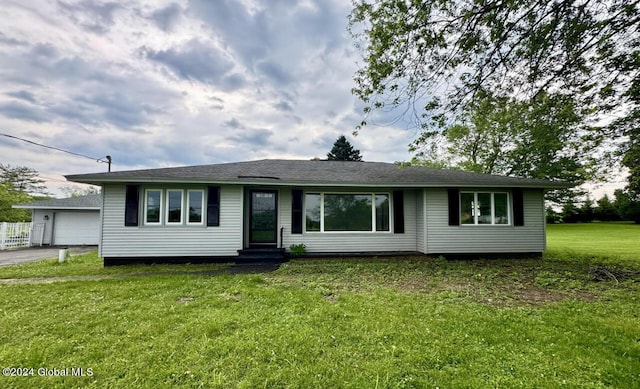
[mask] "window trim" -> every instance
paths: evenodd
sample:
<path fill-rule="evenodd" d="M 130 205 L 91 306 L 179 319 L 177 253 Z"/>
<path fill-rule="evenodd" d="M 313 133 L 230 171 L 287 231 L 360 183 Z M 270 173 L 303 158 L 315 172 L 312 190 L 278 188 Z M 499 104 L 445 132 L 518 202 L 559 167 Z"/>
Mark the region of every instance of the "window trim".
<path fill-rule="evenodd" d="M 144 192 L 145 193 L 144 198 L 144 225 L 153 226 L 161 226 L 163 223 L 163 208 L 162 203 L 163 205 L 164 190 L 160 189 L 147 188 Z M 158 211 L 159 215 L 158 222 L 148 222 L 148 198 L 149 200 L 148 194 L 151 192 L 157 192 L 160 194 Z"/>
<path fill-rule="evenodd" d="M 513 218 L 511 214 L 511 192 L 507 191 L 489 191 L 485 190 L 473 191 L 464 191 L 460 190 L 458 195 L 459 203 L 458 217 L 459 219 L 459 226 L 501 226 L 499 227 L 508 226 L 513 226 Z M 478 223 L 478 216 L 476 211 L 473 217 L 473 223 L 463 223 L 462 218 L 462 194 L 473 194 L 474 198 L 473 202 L 477 205 L 478 199 L 478 194 L 488 193 L 491 197 L 491 223 Z M 506 194 L 506 205 L 507 223 L 496 223 L 495 206 L 495 194 Z"/>
<path fill-rule="evenodd" d="M 377 233 L 392 234 L 392 221 L 394 217 L 394 212 L 391 205 L 393 198 L 390 191 L 378 191 L 368 192 L 370 191 L 354 192 L 326 191 L 315 191 L 312 190 L 304 192 L 303 207 L 303 221 L 304 233 L 317 234 L 368 234 Z M 371 212 L 372 230 L 337 231 L 333 230 L 329 231 L 325 231 L 325 194 L 334 195 L 367 195 L 371 197 Z M 306 196 L 309 194 L 313 194 L 320 195 L 320 229 L 317 231 L 311 231 L 307 230 L 306 215 L 307 215 L 306 200 Z M 376 220 L 376 203 L 375 199 L 376 195 L 386 195 L 389 199 L 388 203 L 389 209 L 389 226 L 388 230 L 383 230 L 379 231 L 376 229 L 377 225 Z"/>
<path fill-rule="evenodd" d="M 166 216 L 165 221 L 165 225 L 175 226 L 178 225 L 182 225 L 184 221 L 184 203 L 185 205 L 184 196 L 184 189 L 166 189 L 165 213 Z M 173 222 L 169 220 L 170 210 L 170 192 L 180 192 L 180 220 Z"/>
<path fill-rule="evenodd" d="M 205 205 L 205 191 L 202 189 L 187 189 L 186 201 L 185 220 L 187 225 L 196 226 L 200 226 L 204 225 L 205 213 L 204 215 Z M 190 206 L 191 204 L 190 193 L 197 192 L 201 193 L 200 210 L 200 222 L 192 222 L 188 219 L 190 219 Z"/>

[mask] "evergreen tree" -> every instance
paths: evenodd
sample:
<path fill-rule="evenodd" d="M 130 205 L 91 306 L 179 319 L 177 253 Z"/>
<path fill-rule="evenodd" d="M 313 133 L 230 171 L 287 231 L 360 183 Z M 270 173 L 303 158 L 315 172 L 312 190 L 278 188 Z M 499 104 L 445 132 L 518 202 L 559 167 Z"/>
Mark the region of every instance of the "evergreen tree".
<path fill-rule="evenodd" d="M 7 165 L 0 163 L 0 183 L 6 184 L 15 191 L 28 194 L 47 194 L 47 190 L 43 180 L 38 176 L 38 172 L 34 169 L 24 166 L 18 166 L 14 167 L 8 164 Z"/>
<path fill-rule="evenodd" d="M 561 220 L 561 215 L 553 209 L 554 208 L 550 206 L 546 208 L 546 223 L 548 224 L 552 224 L 559 223 Z"/>
<path fill-rule="evenodd" d="M 594 209 L 593 205 L 594 203 L 590 196 L 587 196 L 579 210 L 579 218 L 581 222 L 585 222 L 588 223 L 593 221 L 595 216 Z"/>
<path fill-rule="evenodd" d="M 605 194 L 602 198 L 597 201 L 597 205 L 595 211 L 595 218 L 600 221 L 615 221 L 620 219 L 616 211 L 614 203 L 612 203 L 608 196 Z"/>
<path fill-rule="evenodd" d="M 328 160 L 349 161 L 362 161 L 362 157 L 359 150 L 353 148 L 353 147 L 343 134 L 335 142 L 331 151 L 327 154 Z"/>
<path fill-rule="evenodd" d="M 562 221 L 565 223 L 576 223 L 580 221 L 580 211 L 579 209 L 572 200 L 568 200 L 563 206 L 561 214 L 562 216 Z"/>
<path fill-rule="evenodd" d="M 622 220 L 626 220 L 633 221 L 637 224 L 640 224 L 640 201 L 636 201 L 633 195 L 629 191 L 625 191 L 618 189 L 614 192 L 615 200 L 615 205 L 616 209 Z"/>

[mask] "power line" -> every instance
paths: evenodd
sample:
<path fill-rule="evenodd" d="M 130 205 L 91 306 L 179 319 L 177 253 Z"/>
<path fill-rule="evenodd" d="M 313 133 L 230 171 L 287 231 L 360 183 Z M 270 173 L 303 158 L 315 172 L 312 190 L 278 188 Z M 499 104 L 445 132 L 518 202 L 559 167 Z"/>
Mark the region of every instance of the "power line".
<path fill-rule="evenodd" d="M 82 157 L 97 161 L 98 162 L 106 163 L 109 162 L 100 158 L 96 158 L 82 154 L 73 152 L 56 147 L 46 145 L 22 138 L 8 134 L 4 133 L 0 133 L 0 136 L 2 136 L 18 140 L 35 145 L 46 148 L 54 150 L 59 151 L 73 155 Z"/>
<path fill-rule="evenodd" d="M 108 163 L 110 169 L 111 161 L 111 157 L 109 156 L 106 157 L 106 160 L 101 158 L 96 158 L 82 154 L 73 152 L 56 147 L 46 145 L 22 138 L 8 134 L 4 133 L 0 133 L 0 137 L 1 136 L 18 140 L 45 148 L 63 152 L 69 154 L 93 160 L 97 162 L 104 163 Z"/>

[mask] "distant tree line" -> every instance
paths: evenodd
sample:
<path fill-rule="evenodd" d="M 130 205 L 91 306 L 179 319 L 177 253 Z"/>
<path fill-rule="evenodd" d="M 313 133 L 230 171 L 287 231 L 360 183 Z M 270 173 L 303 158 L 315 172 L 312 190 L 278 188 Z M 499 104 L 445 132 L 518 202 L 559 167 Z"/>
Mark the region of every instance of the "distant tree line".
<path fill-rule="evenodd" d="M 13 209 L 12 206 L 16 204 L 49 198 L 43 180 L 39 177 L 39 173 L 34 169 L 24 166 L 14 166 L 0 163 L 0 222 L 27 222 L 31 221 L 31 211 L 27 209 Z"/>
<path fill-rule="evenodd" d="M 573 200 L 567 201 L 559 212 L 554 210 L 552 207 L 548 207 L 546 213 L 547 223 L 587 223 L 595 221 L 600 221 L 604 222 L 613 221 L 633 221 L 640 225 L 640 201 L 636 201 L 628 192 L 619 189 L 614 192 L 614 196 L 613 200 L 606 195 L 596 201 L 588 197 L 583 201 L 579 203 Z"/>

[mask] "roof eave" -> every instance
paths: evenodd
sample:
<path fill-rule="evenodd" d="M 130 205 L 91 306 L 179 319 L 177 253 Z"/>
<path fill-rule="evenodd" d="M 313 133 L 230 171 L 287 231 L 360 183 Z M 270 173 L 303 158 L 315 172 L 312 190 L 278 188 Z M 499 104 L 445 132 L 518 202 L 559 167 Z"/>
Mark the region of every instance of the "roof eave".
<path fill-rule="evenodd" d="M 36 209 L 59 210 L 98 210 L 98 211 L 102 208 L 98 207 L 76 207 L 54 206 L 44 206 L 36 205 L 38 206 L 22 205 L 13 205 L 12 208 L 19 209 Z"/>
<path fill-rule="evenodd" d="M 417 188 L 445 188 L 449 187 L 470 188 L 484 187 L 501 188 L 510 188 L 515 187 L 543 189 L 551 190 L 571 188 L 574 184 L 557 182 L 541 183 L 518 182 L 508 183 L 479 183 L 457 182 L 435 183 L 413 182 L 402 183 L 394 182 L 381 182 L 377 183 L 365 182 L 338 182 L 324 181 L 320 182 L 316 181 L 284 181 L 276 179 L 253 179 L 249 180 L 243 179 L 177 178 L 135 177 L 125 177 L 101 179 L 97 179 L 94 177 L 66 176 L 67 180 L 83 183 L 98 185 L 114 183 L 145 183 L 156 184 L 161 183 L 184 184 L 215 184 L 248 185 L 289 186 L 299 186 L 322 187 L 330 186 L 337 187 L 394 187 Z"/>

